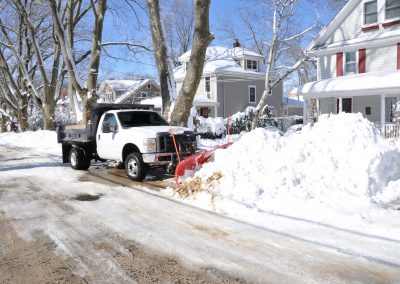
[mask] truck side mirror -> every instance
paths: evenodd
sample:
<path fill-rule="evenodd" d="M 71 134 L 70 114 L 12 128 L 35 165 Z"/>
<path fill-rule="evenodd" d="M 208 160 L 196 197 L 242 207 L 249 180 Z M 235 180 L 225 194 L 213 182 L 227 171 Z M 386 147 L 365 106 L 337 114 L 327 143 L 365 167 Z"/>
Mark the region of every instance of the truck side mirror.
<path fill-rule="evenodd" d="M 118 128 L 118 126 L 114 124 L 109 126 L 109 131 L 113 133 L 116 133 Z"/>

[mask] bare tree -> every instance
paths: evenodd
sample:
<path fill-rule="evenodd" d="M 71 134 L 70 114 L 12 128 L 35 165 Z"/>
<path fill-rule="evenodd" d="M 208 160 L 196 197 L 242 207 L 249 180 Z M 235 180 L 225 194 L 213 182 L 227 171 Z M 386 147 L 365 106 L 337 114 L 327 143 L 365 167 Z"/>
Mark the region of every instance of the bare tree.
<path fill-rule="evenodd" d="M 193 103 L 194 97 L 200 82 L 204 66 L 206 51 L 208 46 L 214 38 L 214 36 L 209 29 L 209 12 L 210 0 L 195 0 L 194 9 L 195 7 L 195 29 L 188 69 L 171 116 L 172 123 L 176 125 L 187 126 L 188 120 Z"/>
<path fill-rule="evenodd" d="M 51 41 L 55 45 L 51 47 L 53 60 L 50 73 L 45 69 L 46 65 L 45 58 L 48 50 L 46 45 L 44 49 L 40 46 L 38 30 L 43 31 L 46 27 L 41 26 L 49 15 L 44 13 L 45 12 L 44 8 L 30 5 L 30 8 L 36 9 L 41 8 L 41 12 L 42 14 L 39 19 L 39 24 L 35 25 L 32 21 L 33 15 L 32 11 L 28 11 L 29 7 L 20 0 L 13 0 L 18 12 L 22 17 L 24 22 L 26 24 L 33 47 L 38 69 L 39 69 L 42 82 L 43 95 L 42 106 L 44 114 L 44 129 L 54 129 L 55 125 L 54 121 L 55 119 L 55 109 L 56 101 L 58 97 L 57 88 L 56 88 L 59 77 L 60 61 L 61 61 L 60 54 L 60 47 L 57 41 Z M 46 36 L 52 40 L 52 29 L 48 29 Z"/>
<path fill-rule="evenodd" d="M 167 47 L 168 47 L 169 55 L 175 65 L 175 66 L 179 65 L 178 57 L 189 50 L 192 44 L 194 29 L 194 10 L 193 1 L 181 0 L 170 0 L 165 6 L 165 15 L 163 20 L 165 32 L 165 39 Z"/>
<path fill-rule="evenodd" d="M 267 97 L 273 87 L 286 78 L 293 72 L 306 62 L 309 58 L 304 53 L 298 61 L 292 66 L 286 69 L 286 71 L 278 77 L 271 83 L 271 75 L 272 71 L 275 71 L 275 64 L 277 61 L 280 54 L 280 49 L 286 49 L 291 46 L 290 42 L 296 40 L 313 29 L 318 26 L 317 22 L 312 26 L 301 31 L 292 28 L 292 20 L 296 13 L 296 9 L 297 0 L 274 0 L 272 8 L 272 17 L 271 21 L 272 33 L 272 38 L 269 44 L 268 54 L 266 58 L 266 67 L 265 84 L 263 94 L 255 110 L 255 116 L 252 123 L 252 129 L 255 129 L 258 125 L 259 120 L 263 110 L 266 105 Z"/>
<path fill-rule="evenodd" d="M 171 101 L 173 98 L 171 93 L 174 82 L 173 74 L 169 65 L 167 52 L 167 48 L 165 43 L 165 39 L 162 22 L 161 21 L 159 0 L 147 0 L 150 19 L 150 25 L 152 36 L 153 42 L 154 54 L 157 66 L 160 82 L 162 102 L 162 106 L 163 114 L 164 118 L 168 118 L 170 111 Z"/>
<path fill-rule="evenodd" d="M 214 35 L 209 30 L 209 12 L 210 0 L 196 0 L 194 5 L 195 11 L 195 18 L 193 44 L 189 63 L 189 67 L 175 105 L 171 114 L 171 120 L 173 124 L 186 126 L 187 124 L 196 91 L 200 82 L 203 70 L 206 50 L 210 42 L 214 39 Z M 155 51 L 155 57 L 159 73 L 162 92 L 162 97 L 165 117 L 169 116 L 170 111 L 169 107 L 171 102 L 171 90 L 174 86 L 173 82 L 172 71 L 169 64 L 166 44 L 161 17 L 159 2 L 158 0 L 148 0 L 148 6 L 150 17 L 150 22 L 152 33 L 153 43 Z"/>
<path fill-rule="evenodd" d="M 68 33 L 66 32 L 62 23 L 62 19 L 57 6 L 56 0 L 48 0 L 52 16 L 55 33 L 60 44 L 65 66 L 68 71 L 68 77 L 73 87 L 82 99 L 83 115 L 81 123 L 86 124 L 89 118 L 90 105 L 96 101 L 96 87 L 99 68 L 100 63 L 101 45 L 103 25 L 104 18 L 107 6 L 107 0 L 98 0 L 96 5 L 93 0 L 91 0 L 91 6 L 94 17 L 94 21 L 92 37 L 92 46 L 90 52 L 90 60 L 88 68 L 88 73 L 86 86 L 80 79 L 74 57 L 75 53 L 72 45 L 68 38 L 73 36 L 73 24 L 69 25 Z M 67 4 L 70 8 L 70 14 L 73 18 L 71 10 L 80 5 L 81 1 L 77 0 L 70 0 Z"/>

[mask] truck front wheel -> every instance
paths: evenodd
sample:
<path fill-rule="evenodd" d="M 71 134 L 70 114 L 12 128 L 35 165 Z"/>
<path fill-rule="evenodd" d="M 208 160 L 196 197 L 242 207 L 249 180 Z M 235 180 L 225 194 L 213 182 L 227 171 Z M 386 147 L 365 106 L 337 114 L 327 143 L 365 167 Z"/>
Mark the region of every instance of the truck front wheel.
<path fill-rule="evenodd" d="M 85 152 L 81 149 L 77 148 L 71 148 L 70 152 L 69 153 L 69 159 L 71 167 L 76 170 L 86 170 L 89 168 L 90 164 L 90 160 L 87 156 L 86 158 Z"/>
<path fill-rule="evenodd" d="M 132 153 L 127 156 L 127 157 L 125 161 L 125 166 L 126 172 L 129 178 L 130 179 L 134 181 L 142 181 L 145 177 L 147 173 L 147 167 L 145 163 L 143 161 L 142 157 L 140 153 Z"/>

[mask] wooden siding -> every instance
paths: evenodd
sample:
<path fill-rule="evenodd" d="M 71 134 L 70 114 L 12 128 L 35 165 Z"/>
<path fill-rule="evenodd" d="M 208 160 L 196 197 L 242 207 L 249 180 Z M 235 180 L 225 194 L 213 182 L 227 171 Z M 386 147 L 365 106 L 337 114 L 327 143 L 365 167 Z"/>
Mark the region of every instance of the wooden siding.
<path fill-rule="evenodd" d="M 392 71 L 396 70 L 396 46 L 395 45 L 391 46 L 387 46 L 375 48 L 371 48 L 366 50 L 366 72 L 388 71 Z"/>

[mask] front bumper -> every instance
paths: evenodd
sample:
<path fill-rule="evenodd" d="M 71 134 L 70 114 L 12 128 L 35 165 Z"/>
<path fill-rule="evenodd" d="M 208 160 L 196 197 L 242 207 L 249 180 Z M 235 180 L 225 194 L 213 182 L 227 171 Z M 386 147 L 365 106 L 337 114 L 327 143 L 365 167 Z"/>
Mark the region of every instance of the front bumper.
<path fill-rule="evenodd" d="M 142 155 L 143 161 L 148 164 L 154 165 L 158 165 L 162 166 L 164 165 L 168 165 L 172 163 L 176 163 L 178 159 L 177 158 L 177 154 L 175 153 L 145 153 L 143 154 Z M 188 152 L 186 153 L 181 153 L 181 156 L 185 157 L 189 156 L 193 154 L 192 152 Z"/>

